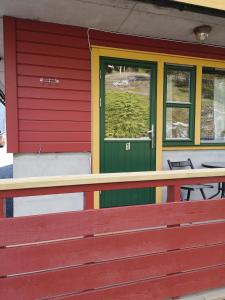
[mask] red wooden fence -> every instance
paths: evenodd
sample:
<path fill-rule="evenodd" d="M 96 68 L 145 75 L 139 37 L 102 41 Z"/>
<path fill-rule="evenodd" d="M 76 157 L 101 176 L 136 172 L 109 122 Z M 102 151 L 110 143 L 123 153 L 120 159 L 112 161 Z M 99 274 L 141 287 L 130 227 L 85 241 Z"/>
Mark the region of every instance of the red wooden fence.
<path fill-rule="evenodd" d="M 0 219 L 0 299 L 8 300 L 15 299 L 42 299 L 51 298 L 58 299 L 97 300 L 125 299 L 134 300 L 161 300 L 219 287 L 225 286 L 225 199 L 210 200 L 135 206 L 96 210 L 90 210 L 23 217 Z M 175 192 L 183 180 L 197 182 L 214 182 L 219 179 L 225 181 L 225 176 L 221 172 L 216 176 L 209 178 L 176 179 L 149 180 L 114 183 L 107 183 L 106 179 L 92 182 L 90 175 L 86 183 L 80 184 L 79 180 L 58 184 L 52 182 L 48 184 L 32 182 L 28 179 L 26 188 L 19 181 L 13 180 L 11 188 L 9 181 L 1 181 L 0 186 L 0 198 L 11 195 L 24 195 L 79 191 L 89 191 L 120 188 L 129 185 L 133 187 L 145 185 L 169 185 Z"/>

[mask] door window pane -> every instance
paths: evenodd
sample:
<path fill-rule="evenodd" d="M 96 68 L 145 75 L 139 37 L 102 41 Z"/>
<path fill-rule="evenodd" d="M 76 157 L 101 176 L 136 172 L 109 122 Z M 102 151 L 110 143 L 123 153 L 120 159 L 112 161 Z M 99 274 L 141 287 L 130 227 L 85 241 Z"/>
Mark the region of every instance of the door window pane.
<path fill-rule="evenodd" d="M 125 65 L 110 65 L 108 64 L 105 69 L 105 138 L 111 139 L 112 138 L 149 138 L 148 132 L 150 125 L 150 87 L 151 73 L 149 68 L 136 67 Z"/>
<path fill-rule="evenodd" d="M 167 94 L 166 101 L 169 102 L 174 102 L 189 103 L 190 101 L 190 72 L 188 71 L 180 70 L 168 69 L 167 74 Z"/>
<path fill-rule="evenodd" d="M 166 138 L 169 139 L 180 139 L 178 140 L 185 139 L 189 139 L 189 108 L 188 108 L 167 107 L 166 120 L 167 118 L 166 127 Z"/>
<path fill-rule="evenodd" d="M 202 95 L 201 118 L 201 138 L 202 142 L 225 142 L 225 75 L 218 73 L 219 74 L 206 72 L 205 73 L 203 69 L 202 86 Z"/>

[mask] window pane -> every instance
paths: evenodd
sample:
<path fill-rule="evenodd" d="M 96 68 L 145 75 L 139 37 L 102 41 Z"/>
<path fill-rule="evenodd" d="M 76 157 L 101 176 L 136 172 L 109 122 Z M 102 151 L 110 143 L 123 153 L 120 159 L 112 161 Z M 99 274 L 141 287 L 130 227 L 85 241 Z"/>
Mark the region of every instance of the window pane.
<path fill-rule="evenodd" d="M 210 74 L 203 71 L 202 92 L 202 96 L 201 119 L 201 140 L 204 142 L 225 142 L 225 75 L 217 74 Z"/>
<path fill-rule="evenodd" d="M 166 139 L 189 139 L 189 108 L 168 107 L 166 113 Z"/>
<path fill-rule="evenodd" d="M 190 101 L 190 72 L 188 71 L 178 70 L 168 69 L 167 74 L 167 96 L 166 101 L 169 102 L 178 102 L 189 103 Z"/>
<path fill-rule="evenodd" d="M 150 69 L 130 66 L 107 65 L 105 72 L 105 138 L 148 138 L 149 136 L 148 132 L 150 125 L 150 82 L 151 76 Z"/>

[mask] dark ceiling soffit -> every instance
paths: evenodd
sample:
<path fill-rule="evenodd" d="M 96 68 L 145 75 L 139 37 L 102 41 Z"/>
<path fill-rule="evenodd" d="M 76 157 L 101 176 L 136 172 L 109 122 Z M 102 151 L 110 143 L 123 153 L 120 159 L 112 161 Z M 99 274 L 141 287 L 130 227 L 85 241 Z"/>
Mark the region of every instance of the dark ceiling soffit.
<path fill-rule="evenodd" d="M 219 17 L 225 18 L 225 11 L 217 9 L 200 6 L 196 5 L 179 2 L 168 0 L 135 0 L 138 2 L 142 2 L 156 5 L 156 6 L 173 8 L 178 10 L 181 11 L 187 11 L 214 16 Z"/>

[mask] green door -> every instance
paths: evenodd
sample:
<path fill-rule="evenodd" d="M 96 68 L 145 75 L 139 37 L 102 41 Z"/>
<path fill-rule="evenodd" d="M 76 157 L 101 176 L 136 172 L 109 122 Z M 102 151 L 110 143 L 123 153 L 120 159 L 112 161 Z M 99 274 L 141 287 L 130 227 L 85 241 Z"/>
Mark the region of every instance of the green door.
<path fill-rule="evenodd" d="M 100 108 L 101 112 L 100 155 L 100 173 L 131 172 L 155 170 L 155 124 L 156 80 L 156 64 L 129 60 L 101 58 L 101 101 Z M 155 194 L 153 188 L 145 188 L 143 189 L 135 189 L 111 191 L 105 191 L 100 194 L 100 208 L 107 207 L 155 203 Z"/>

